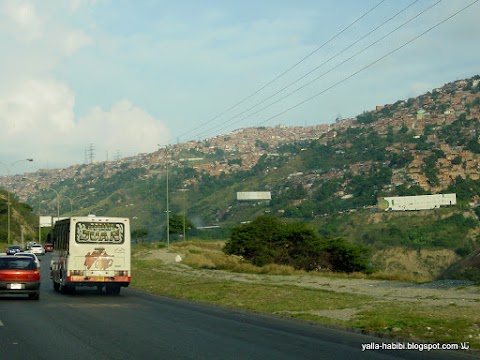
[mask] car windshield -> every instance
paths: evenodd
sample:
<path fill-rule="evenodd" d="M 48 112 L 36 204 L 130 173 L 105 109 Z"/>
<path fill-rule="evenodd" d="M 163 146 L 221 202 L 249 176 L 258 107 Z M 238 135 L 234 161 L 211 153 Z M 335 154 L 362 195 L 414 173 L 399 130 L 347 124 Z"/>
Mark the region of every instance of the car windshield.
<path fill-rule="evenodd" d="M 35 270 L 37 267 L 33 259 L 26 257 L 11 257 L 9 258 L 0 258 L 0 269 L 7 269 L 28 270 Z"/>

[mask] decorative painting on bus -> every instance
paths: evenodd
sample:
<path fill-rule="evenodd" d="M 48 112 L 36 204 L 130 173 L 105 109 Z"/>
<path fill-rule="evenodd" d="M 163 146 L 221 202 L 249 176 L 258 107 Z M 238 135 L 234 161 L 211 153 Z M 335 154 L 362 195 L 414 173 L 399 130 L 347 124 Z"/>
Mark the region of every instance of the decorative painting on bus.
<path fill-rule="evenodd" d="M 107 254 L 106 249 L 95 249 L 95 251 L 89 252 L 85 255 L 85 260 L 84 264 L 89 271 L 94 264 L 96 269 L 101 270 L 105 270 L 113 265 L 113 256 Z"/>
<path fill-rule="evenodd" d="M 78 222 L 76 225 L 76 243 L 109 243 L 120 244 L 124 242 L 125 234 L 125 227 L 123 223 L 109 223 L 87 222 Z"/>

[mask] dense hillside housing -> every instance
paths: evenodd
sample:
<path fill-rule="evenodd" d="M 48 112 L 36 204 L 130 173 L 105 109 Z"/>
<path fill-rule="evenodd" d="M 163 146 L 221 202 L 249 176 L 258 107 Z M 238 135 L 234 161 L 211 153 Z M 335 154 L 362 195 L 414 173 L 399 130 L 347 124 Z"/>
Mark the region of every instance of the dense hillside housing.
<path fill-rule="evenodd" d="M 276 126 L 244 128 L 207 139 L 171 145 L 166 149 L 116 160 L 74 165 L 65 169 L 44 169 L 34 173 L 0 177 L 0 186 L 11 191 L 20 199 L 43 213 L 65 213 L 95 205 L 103 201 L 128 208 L 136 218 L 139 213 L 159 211 L 163 213 L 163 188 L 168 166 L 170 179 L 169 193 L 181 193 L 177 204 L 188 203 L 193 215 L 205 210 L 193 208 L 209 202 L 208 195 L 225 191 L 221 199 L 216 198 L 207 215 L 215 219 L 227 219 L 215 214 L 222 213 L 234 214 L 229 208 L 238 204 L 235 198 L 236 192 L 247 192 L 251 189 L 271 192 L 270 209 L 263 209 L 288 216 L 316 217 L 357 208 L 375 206 L 378 196 L 388 197 L 456 192 L 459 202 L 477 205 L 480 201 L 480 191 L 469 190 L 480 183 L 480 77 L 476 76 L 469 79 L 452 82 L 418 97 L 387 104 L 349 119 L 338 119 L 335 123 L 301 127 Z M 145 203 L 152 199 L 156 201 L 147 210 Z M 465 191 L 460 192 L 453 188 L 463 186 Z"/>

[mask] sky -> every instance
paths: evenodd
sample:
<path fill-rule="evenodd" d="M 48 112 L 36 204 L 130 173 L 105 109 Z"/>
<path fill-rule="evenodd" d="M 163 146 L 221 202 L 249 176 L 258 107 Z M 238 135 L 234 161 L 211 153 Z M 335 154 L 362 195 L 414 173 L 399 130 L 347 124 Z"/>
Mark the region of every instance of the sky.
<path fill-rule="evenodd" d="M 0 175 L 4 175 L 67 167 L 88 162 L 92 153 L 94 161 L 103 161 L 152 152 L 165 145 L 205 139 L 246 127 L 271 126 L 307 126 L 331 123 L 340 118 L 349 118 L 382 105 L 417 96 L 449 82 L 480 74 L 480 48 L 478 44 L 480 4 L 477 0 L 440 1 L 436 0 L 244 0 L 184 0 L 174 1 L 152 0 L 0 0 L 0 145 Z M 34 162 L 22 161 L 32 157 Z"/>

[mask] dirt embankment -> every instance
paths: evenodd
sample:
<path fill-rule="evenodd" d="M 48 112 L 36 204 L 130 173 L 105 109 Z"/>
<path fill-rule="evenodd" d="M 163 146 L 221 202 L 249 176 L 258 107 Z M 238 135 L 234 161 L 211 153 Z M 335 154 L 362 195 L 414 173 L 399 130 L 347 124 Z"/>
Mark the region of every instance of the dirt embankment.
<path fill-rule="evenodd" d="M 392 248 L 377 252 L 373 258 L 374 262 L 380 265 L 384 272 L 389 273 L 412 275 L 427 279 L 435 279 L 446 269 L 461 258 L 452 250 L 443 249 L 435 250 L 412 250 L 401 248 Z"/>

